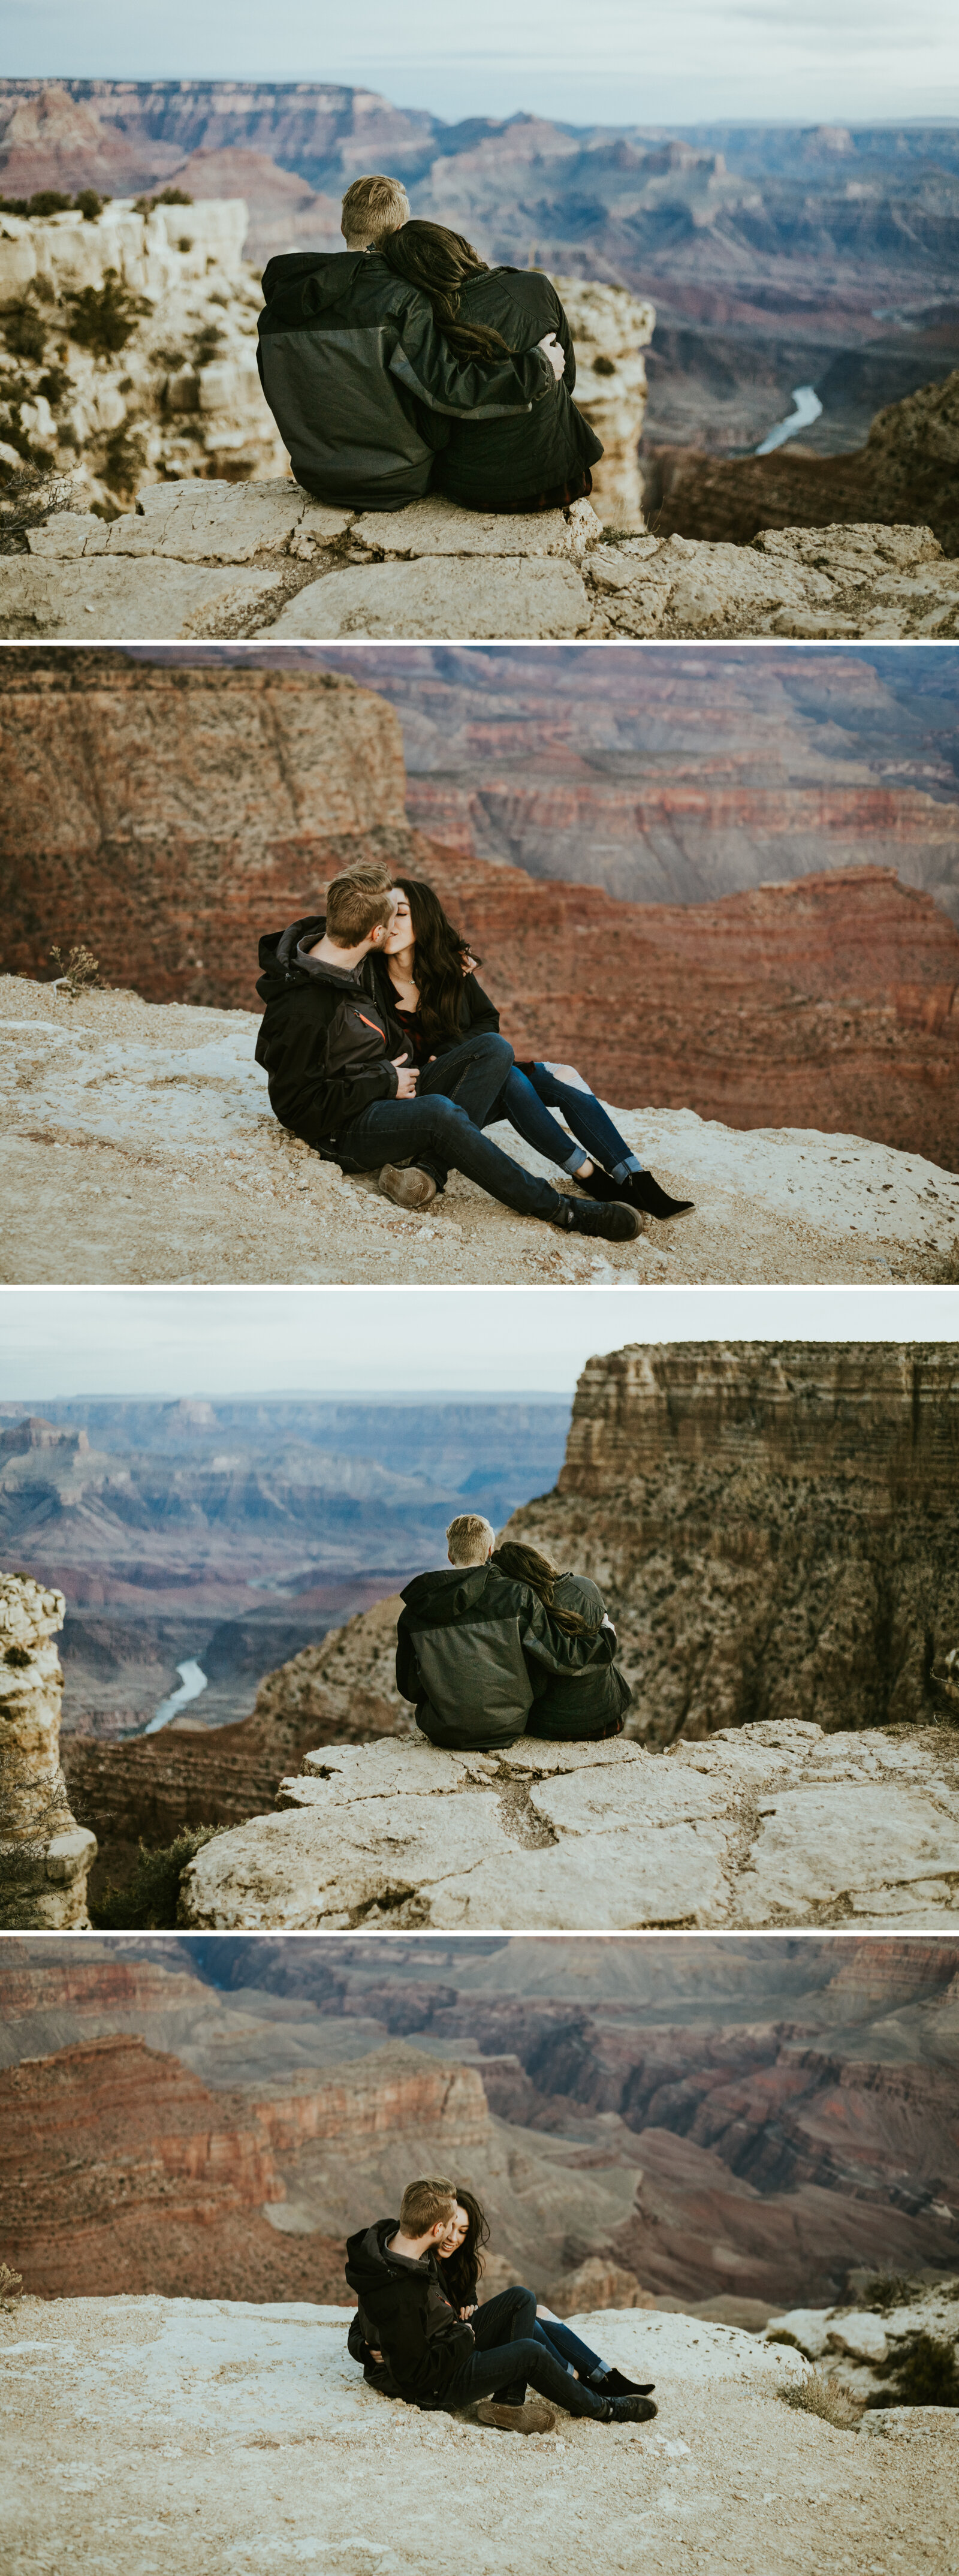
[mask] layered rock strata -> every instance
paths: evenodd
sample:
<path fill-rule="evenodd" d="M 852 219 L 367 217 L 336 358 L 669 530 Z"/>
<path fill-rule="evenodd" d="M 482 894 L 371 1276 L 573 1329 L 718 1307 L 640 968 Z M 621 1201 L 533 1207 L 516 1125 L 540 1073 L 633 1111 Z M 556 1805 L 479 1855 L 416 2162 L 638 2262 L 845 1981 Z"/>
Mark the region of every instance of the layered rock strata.
<path fill-rule="evenodd" d="M 554 1496 L 524 1507 L 509 1528 L 565 1564 L 587 1566 L 603 1583 L 619 1632 L 621 1656 L 635 1693 L 628 1729 L 652 1745 L 760 1720 L 814 1720 L 830 1730 L 932 1721 L 939 1711 L 932 1666 L 951 1646 L 959 1624 L 959 1524 L 954 1486 L 959 1384 L 953 1345 L 713 1344 L 631 1348 L 589 1361 L 577 1390 L 565 1461 Z"/>
<path fill-rule="evenodd" d="M 748 546 L 762 530 L 837 527 L 865 522 L 895 526 L 905 522 L 928 525 L 948 558 L 959 555 L 959 370 L 940 383 L 931 384 L 877 413 L 863 448 L 842 456 L 814 456 L 791 443 L 769 455 L 723 459 L 689 450 L 664 447 L 643 463 L 644 499 L 648 522 L 659 536 Z"/>
<path fill-rule="evenodd" d="M 65 1599 L 24 1574 L 0 1574 L 0 1925 L 7 1930 L 27 1928 L 66 1929 L 87 1925 L 86 1878 L 96 1852 L 96 1839 L 72 1814 L 58 1752 L 63 1675 L 53 1638 L 65 1619 Z"/>
<path fill-rule="evenodd" d="M 952 1740 L 937 1729 L 886 1730 L 839 1736 L 796 1718 L 723 1729 L 707 1742 L 680 1741 L 658 1759 L 633 1741 L 563 1747 L 522 1739 L 502 1755 L 447 1755 L 419 1741 L 317 1751 L 281 1788 L 277 1810 L 209 1843 L 188 1867 L 181 1883 L 180 1920 L 196 1930 L 314 1929 L 619 1930 L 677 1926 L 747 1929 L 908 1922 L 912 1928 L 948 1928 L 959 1882 L 959 1779 Z"/>
<path fill-rule="evenodd" d="M 62 509 L 27 533 L 28 554 L 4 560 L 0 583 L 0 634 L 16 641 L 75 637 L 89 614 L 107 642 L 250 637 L 329 641 L 342 638 L 536 639 L 773 636 L 942 640 L 959 634 L 959 571 L 927 526 L 871 523 L 763 530 L 749 547 L 607 531 L 588 501 L 534 516 L 485 517 L 433 496 L 390 515 L 334 509 L 309 498 L 291 482 L 263 480 L 245 487 L 221 481 L 173 481 L 141 488 L 135 507 L 106 525 L 95 516 Z"/>

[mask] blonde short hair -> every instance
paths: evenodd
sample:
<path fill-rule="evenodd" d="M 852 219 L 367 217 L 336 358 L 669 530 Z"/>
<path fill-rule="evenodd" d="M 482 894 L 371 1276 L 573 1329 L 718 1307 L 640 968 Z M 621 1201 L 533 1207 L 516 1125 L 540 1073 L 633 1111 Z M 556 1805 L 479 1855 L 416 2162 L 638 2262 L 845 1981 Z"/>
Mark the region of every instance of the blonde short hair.
<path fill-rule="evenodd" d="M 434 2176 L 415 2180 L 405 2188 L 400 2209 L 400 2227 L 403 2234 L 415 2239 L 424 2235 L 438 2223 L 452 2218 L 457 2205 L 456 2185 L 447 2178 Z"/>
<path fill-rule="evenodd" d="M 474 1514 L 464 1514 L 453 1519 L 446 1532 L 448 1556 L 454 1566 L 467 1567 L 484 1562 L 495 1539 L 495 1533 L 487 1518 Z"/>
<path fill-rule="evenodd" d="M 347 190 L 342 200 L 341 231 L 346 242 L 376 243 L 402 228 L 410 218 L 410 206 L 403 184 L 387 175 L 369 175 L 356 179 Z"/>

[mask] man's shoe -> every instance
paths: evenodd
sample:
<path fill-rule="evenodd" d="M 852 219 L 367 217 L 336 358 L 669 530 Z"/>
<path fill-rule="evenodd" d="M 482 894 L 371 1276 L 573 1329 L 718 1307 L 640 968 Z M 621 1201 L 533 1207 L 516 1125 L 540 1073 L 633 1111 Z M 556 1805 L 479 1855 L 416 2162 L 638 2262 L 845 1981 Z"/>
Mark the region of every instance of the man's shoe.
<path fill-rule="evenodd" d="M 663 1190 L 649 1171 L 631 1172 L 627 1186 L 629 1201 L 632 1206 L 664 1223 L 670 1223 L 692 1212 L 695 1203 L 689 1200 L 674 1199 Z"/>
<path fill-rule="evenodd" d="M 536 2399 L 519 2406 L 514 2406 L 493 2400 L 483 2401 L 476 2408 L 477 2420 L 485 2426 L 523 2434 L 546 2433 L 555 2431 L 556 2417 L 554 2410 L 541 2399 Z"/>
<path fill-rule="evenodd" d="M 634 1239 L 641 1230 L 638 1215 L 633 1207 L 620 1201 L 598 1205 L 583 1204 L 578 1200 L 563 1197 L 564 1210 L 570 1211 L 564 1221 L 568 1230 L 580 1235 L 612 1242 L 624 1242 Z"/>
<path fill-rule="evenodd" d="M 609 2420 L 615 2423 L 640 2423 L 649 2421 L 656 2417 L 658 2408 L 651 2398 L 638 2394 L 626 2396 L 615 2396 L 611 2398 Z"/>
<path fill-rule="evenodd" d="M 437 1195 L 437 1183 L 429 1173 L 415 1165 L 401 1168 L 388 1164 L 381 1171 L 378 1184 L 380 1193 L 400 1207 L 411 1210 L 424 1210 Z"/>
<path fill-rule="evenodd" d="M 615 2367 L 606 2372 L 601 2382 L 597 2384 L 597 2392 L 610 2398 L 637 2395 L 648 2398 L 652 2393 L 656 2383 L 635 2383 Z"/>

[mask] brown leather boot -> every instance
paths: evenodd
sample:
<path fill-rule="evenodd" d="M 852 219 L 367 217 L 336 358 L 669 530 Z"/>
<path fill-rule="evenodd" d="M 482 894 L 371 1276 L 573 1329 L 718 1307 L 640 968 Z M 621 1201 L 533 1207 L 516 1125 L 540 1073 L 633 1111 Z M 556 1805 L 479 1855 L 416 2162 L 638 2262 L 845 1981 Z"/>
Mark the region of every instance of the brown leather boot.
<path fill-rule="evenodd" d="M 535 2398 L 518 2407 L 494 2400 L 481 2401 L 476 2408 L 477 2419 L 485 2426 L 523 2434 L 546 2433 L 555 2431 L 556 2419 L 554 2410 L 541 2399 Z"/>
<path fill-rule="evenodd" d="M 402 1169 L 388 1164 L 381 1171 L 378 1184 L 380 1193 L 402 1208 L 413 1210 L 424 1210 L 437 1195 L 437 1184 L 431 1175 L 414 1164 Z"/>

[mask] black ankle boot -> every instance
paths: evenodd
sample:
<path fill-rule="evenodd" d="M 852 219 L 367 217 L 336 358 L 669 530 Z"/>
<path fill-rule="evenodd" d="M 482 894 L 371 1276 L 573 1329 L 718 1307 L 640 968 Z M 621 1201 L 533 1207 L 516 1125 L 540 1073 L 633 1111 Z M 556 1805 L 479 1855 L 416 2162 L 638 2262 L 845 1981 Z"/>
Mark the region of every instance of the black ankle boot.
<path fill-rule="evenodd" d="M 627 1188 L 624 1193 L 633 1207 L 663 1223 L 674 1221 L 693 1211 L 694 1201 L 673 1199 L 663 1190 L 649 1171 L 630 1172 Z"/>

